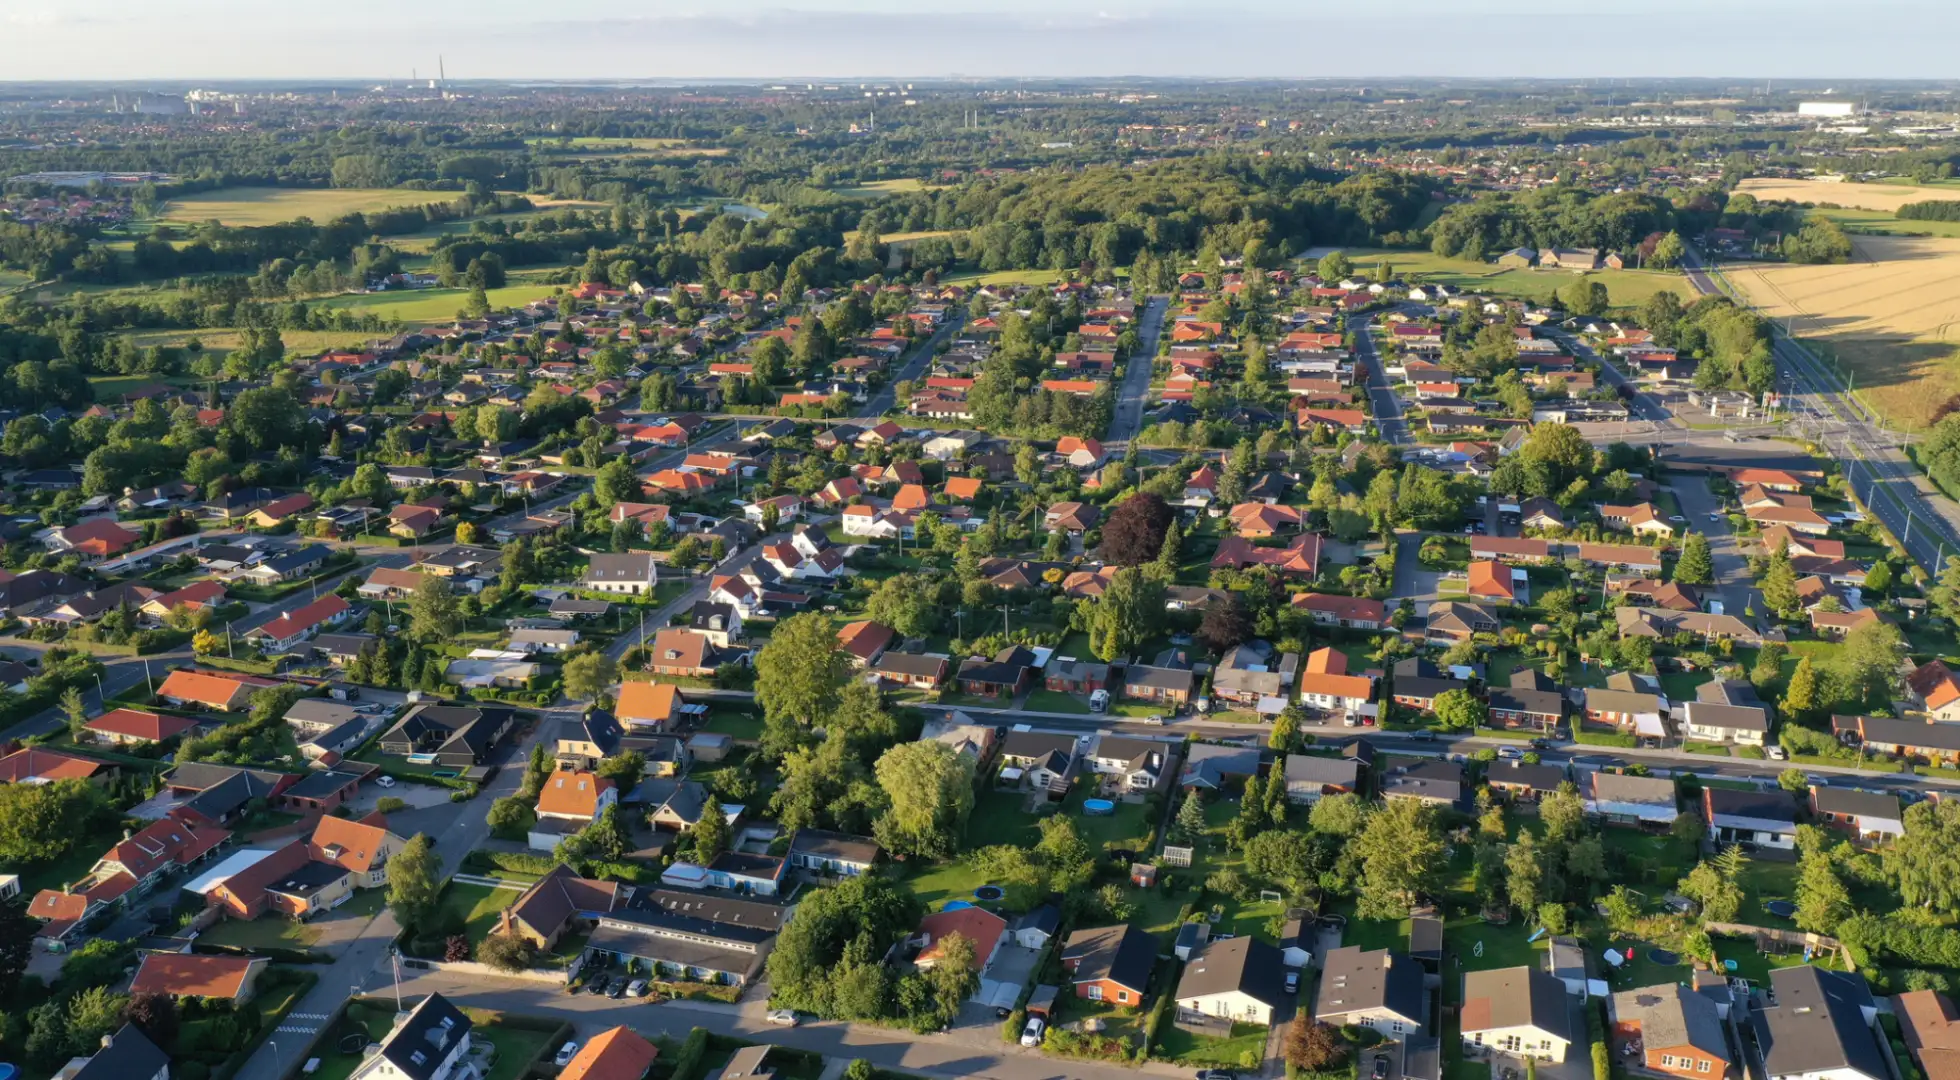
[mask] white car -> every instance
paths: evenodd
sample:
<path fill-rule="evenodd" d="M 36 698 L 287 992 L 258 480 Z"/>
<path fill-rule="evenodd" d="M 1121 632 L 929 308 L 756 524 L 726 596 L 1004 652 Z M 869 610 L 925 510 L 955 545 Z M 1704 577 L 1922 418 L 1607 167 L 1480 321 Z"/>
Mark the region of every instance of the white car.
<path fill-rule="evenodd" d="M 393 777 L 383 774 L 376 777 L 376 783 L 385 788 L 391 788 L 395 786 L 396 782 Z"/>
<path fill-rule="evenodd" d="M 778 1009 L 768 1013 L 766 1017 L 767 1022 L 773 1025 L 793 1027 L 798 1025 L 799 1021 L 796 1013 L 789 1009 Z"/>
<path fill-rule="evenodd" d="M 629 985 L 626 991 L 629 997 L 638 998 L 646 997 L 648 991 L 648 982 L 643 979 L 635 979 Z"/>
<path fill-rule="evenodd" d="M 577 1054 L 580 1045 L 575 1041 L 567 1041 L 560 1049 L 554 1057 L 554 1064 L 559 1067 L 563 1067 L 569 1064 Z"/>
<path fill-rule="evenodd" d="M 1787 759 L 1787 753 L 1782 747 L 1775 745 L 1765 747 L 1765 755 L 1770 760 L 1782 761 Z"/>
<path fill-rule="evenodd" d="M 1515 747 L 1505 746 L 1497 749 L 1497 756 L 1502 759 L 1509 760 L 1519 760 L 1523 758 L 1523 752 L 1519 749 Z"/>
<path fill-rule="evenodd" d="M 1041 1043 L 1045 1030 L 1045 1022 L 1039 1017 L 1030 1018 L 1020 1038 L 1021 1045 L 1025 1047 L 1035 1047 Z"/>

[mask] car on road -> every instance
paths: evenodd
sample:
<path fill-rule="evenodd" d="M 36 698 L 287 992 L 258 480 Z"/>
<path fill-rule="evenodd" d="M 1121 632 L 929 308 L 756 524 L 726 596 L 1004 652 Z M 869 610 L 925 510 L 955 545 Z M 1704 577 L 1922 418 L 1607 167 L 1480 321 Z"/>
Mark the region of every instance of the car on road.
<path fill-rule="evenodd" d="M 1232 1071 L 1211 1069 L 1213 1070 L 1200 1070 L 1196 1075 L 1196 1080 L 1236 1080 L 1236 1076 Z"/>
<path fill-rule="evenodd" d="M 1787 759 L 1787 752 L 1779 745 L 1771 745 L 1764 748 L 1766 757 L 1770 760 L 1782 761 Z"/>
<path fill-rule="evenodd" d="M 771 1025 L 793 1027 L 798 1025 L 799 1019 L 794 1010 L 786 1009 L 779 1009 L 768 1012 L 766 1019 Z"/>
<path fill-rule="evenodd" d="M 1523 751 L 1515 747 L 1506 746 L 1498 748 L 1497 752 L 1497 756 L 1502 759 L 1511 760 L 1518 760 L 1524 757 Z"/>
<path fill-rule="evenodd" d="M 1166 721 L 1165 717 L 1161 714 L 1153 714 L 1138 721 L 1138 722 L 1146 725 L 1159 726 L 1165 725 Z"/>
<path fill-rule="evenodd" d="M 580 1045 L 575 1041 L 566 1041 L 554 1057 L 554 1065 L 562 1068 L 570 1063 L 577 1053 Z"/>
<path fill-rule="evenodd" d="M 1025 1047 L 1034 1047 L 1040 1045 L 1045 1032 L 1045 1022 L 1039 1017 L 1029 1019 L 1020 1038 L 1020 1044 Z"/>
<path fill-rule="evenodd" d="M 1528 745 L 1531 749 L 1543 751 L 1550 748 L 1552 744 L 1550 740 L 1545 738 L 1536 738 L 1529 740 Z"/>
<path fill-rule="evenodd" d="M 1688 520 L 1685 516 L 1678 514 L 1673 515 L 1669 515 L 1668 520 L 1675 523 L 1684 523 Z"/>
<path fill-rule="evenodd" d="M 1710 511 L 1707 518 L 1712 522 L 1720 522 L 1723 516 L 1720 511 Z"/>

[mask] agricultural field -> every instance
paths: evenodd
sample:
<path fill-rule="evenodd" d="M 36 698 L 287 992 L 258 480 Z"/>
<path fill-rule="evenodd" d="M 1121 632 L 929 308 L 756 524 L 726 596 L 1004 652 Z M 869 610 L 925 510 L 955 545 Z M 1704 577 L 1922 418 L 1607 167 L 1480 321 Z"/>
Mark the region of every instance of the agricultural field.
<path fill-rule="evenodd" d="M 1904 427 L 1923 428 L 1946 402 L 1960 394 L 1960 355 L 1956 355 L 1960 325 L 1960 238 L 1877 236 L 1853 236 L 1854 261 L 1838 265 L 1774 265 L 1729 267 L 1727 277 L 1767 318 L 1795 320 L 1796 333 L 1838 360 L 1855 377 L 1856 389 L 1867 403 Z"/>
<path fill-rule="evenodd" d="M 914 178 L 899 178 L 866 182 L 862 184 L 839 187 L 831 189 L 837 194 L 852 198 L 871 198 L 892 194 L 926 190 L 926 184 Z"/>
<path fill-rule="evenodd" d="M 1890 213 L 1909 203 L 1940 199 L 1960 199 L 1960 187 L 1934 187 L 1892 183 L 1873 184 L 1851 183 L 1833 180 L 1800 180 L 1773 178 L 1752 178 L 1741 181 L 1736 192 L 1751 195 L 1761 200 L 1784 200 L 1809 203 L 1830 203 L 1842 206 Z"/>
<path fill-rule="evenodd" d="M 166 345 L 181 346 L 194 338 L 208 351 L 228 351 L 242 345 L 242 331 L 223 327 L 197 330 L 173 329 L 132 331 L 125 334 L 135 345 L 142 347 Z M 288 354 L 311 355 L 329 349 L 359 346 L 379 335 L 372 333 L 353 331 L 280 330 L 280 335 Z"/>
<path fill-rule="evenodd" d="M 725 156 L 729 151 L 724 147 L 706 147 L 689 145 L 688 140 L 673 138 L 638 138 L 582 136 L 569 138 L 534 137 L 526 141 L 535 152 L 557 158 L 574 157 L 710 157 Z"/>
<path fill-rule="evenodd" d="M 397 319 L 408 325 L 426 325 L 452 322 L 469 297 L 468 290 L 457 288 L 435 288 L 409 291 L 350 294 L 319 301 L 317 306 Z M 486 292 L 492 308 L 517 307 L 550 295 L 555 286 L 535 282 L 514 284 Z"/>
<path fill-rule="evenodd" d="M 166 220 L 197 224 L 212 219 L 229 226 L 265 226 L 307 217 L 319 224 L 345 214 L 453 200 L 457 193 L 396 189 L 297 189 L 261 187 L 233 187 L 171 199 L 160 215 Z"/>
<path fill-rule="evenodd" d="M 1848 231 L 1855 233 L 1876 233 L 1909 236 L 1960 237 L 1960 222 L 1901 219 L 1891 212 L 1856 209 L 1829 209 L 1815 212 L 1836 222 Z"/>
<path fill-rule="evenodd" d="M 1683 278 L 1674 272 L 1605 269 L 1587 272 L 1535 269 L 1505 269 L 1471 260 L 1443 257 L 1421 250 L 1343 249 L 1359 274 L 1371 276 L 1379 262 L 1388 262 L 1397 276 L 1418 275 L 1423 281 L 1462 289 L 1547 303 L 1556 291 L 1569 285 L 1580 275 L 1605 284 L 1612 307 L 1635 308 L 1659 291 L 1672 290 L 1686 298 L 1692 291 Z M 1316 251 L 1306 261 L 1309 267 L 1318 256 Z"/>

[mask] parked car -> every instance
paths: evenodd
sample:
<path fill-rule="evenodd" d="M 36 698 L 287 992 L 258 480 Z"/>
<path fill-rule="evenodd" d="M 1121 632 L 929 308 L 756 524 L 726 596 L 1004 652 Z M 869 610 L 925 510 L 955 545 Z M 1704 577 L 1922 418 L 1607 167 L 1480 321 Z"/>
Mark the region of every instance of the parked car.
<path fill-rule="evenodd" d="M 385 774 L 376 777 L 376 783 L 380 786 L 386 788 L 393 788 L 396 784 L 394 778 Z"/>
<path fill-rule="evenodd" d="M 1197 1073 L 1197 1080 L 1236 1080 L 1236 1075 L 1229 1070 L 1202 1070 Z"/>
<path fill-rule="evenodd" d="M 627 995 L 634 998 L 641 998 L 647 996 L 649 989 L 647 981 L 643 979 L 634 979 L 627 988 Z"/>
<path fill-rule="evenodd" d="M 1531 749 L 1541 751 L 1549 749 L 1552 745 L 1549 739 L 1542 738 L 1534 738 L 1529 741 L 1528 745 Z"/>
<path fill-rule="evenodd" d="M 575 1041 L 566 1041 L 554 1057 L 554 1065 L 561 1067 L 568 1065 L 576 1055 L 580 1045 Z"/>
<path fill-rule="evenodd" d="M 1417 729 L 1409 734 L 1411 741 L 1427 742 L 1435 740 L 1435 733 L 1429 729 Z"/>
<path fill-rule="evenodd" d="M 622 976 L 612 979 L 606 995 L 614 999 L 622 998 L 626 991 L 629 981 L 626 977 Z"/>
<path fill-rule="evenodd" d="M 1769 745 L 1764 748 L 1766 757 L 1770 760 L 1782 761 L 1787 759 L 1787 752 L 1779 745 Z"/>
<path fill-rule="evenodd" d="M 1502 759 L 1511 760 L 1523 759 L 1523 751 L 1515 747 L 1509 746 L 1505 746 L 1497 749 L 1497 756 Z"/>
<path fill-rule="evenodd" d="M 1161 714 L 1153 714 L 1138 721 L 1143 724 L 1154 726 L 1161 726 L 1165 725 L 1166 721 L 1165 717 Z"/>
<path fill-rule="evenodd" d="M 1029 1019 L 1020 1039 L 1021 1045 L 1025 1047 L 1034 1047 L 1040 1044 L 1045 1033 L 1045 1023 L 1039 1016 Z"/>
<path fill-rule="evenodd" d="M 766 1019 L 771 1025 L 793 1027 L 800 1023 L 797 1014 L 791 1009 L 778 1009 L 768 1013 Z"/>
<path fill-rule="evenodd" d="M 1284 983 L 1286 993 L 1293 994 L 1298 992 L 1300 981 L 1300 973 L 1296 970 L 1290 970 L 1286 972 Z"/>
<path fill-rule="evenodd" d="M 1384 1055 L 1377 1055 L 1375 1059 L 1372 1074 L 1372 1080 L 1386 1080 L 1388 1069 L 1388 1058 Z"/>
<path fill-rule="evenodd" d="M 585 984 L 586 991 L 591 994 L 603 994 L 607 988 L 609 981 L 604 975 L 596 975 Z"/>

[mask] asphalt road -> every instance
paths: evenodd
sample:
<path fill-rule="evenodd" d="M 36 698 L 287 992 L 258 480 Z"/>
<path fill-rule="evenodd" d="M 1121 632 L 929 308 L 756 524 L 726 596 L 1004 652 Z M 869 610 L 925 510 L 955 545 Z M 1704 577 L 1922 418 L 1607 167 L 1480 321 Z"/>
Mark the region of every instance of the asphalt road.
<path fill-rule="evenodd" d="M 1168 306 L 1167 297 L 1153 296 L 1147 300 L 1138 322 L 1138 346 L 1128 362 L 1105 443 L 1109 448 L 1122 448 L 1140 432 L 1148 403 L 1147 399 L 1153 373 L 1159 338 Z"/>
<path fill-rule="evenodd" d="M 1411 442 L 1401 404 L 1386 373 L 1384 365 L 1370 331 L 1375 317 L 1372 313 L 1349 321 L 1349 327 L 1354 331 L 1357 355 L 1364 368 L 1368 393 L 1372 403 L 1376 427 L 1382 439 L 1392 445 L 1406 445 Z"/>
<path fill-rule="evenodd" d="M 929 338 L 924 345 L 916 349 L 912 357 L 903 368 L 892 376 L 858 413 L 860 417 L 880 417 L 895 406 L 897 382 L 908 380 L 916 381 L 926 372 L 940 345 L 957 333 L 964 323 L 965 315 L 963 311 L 952 314 Z"/>

